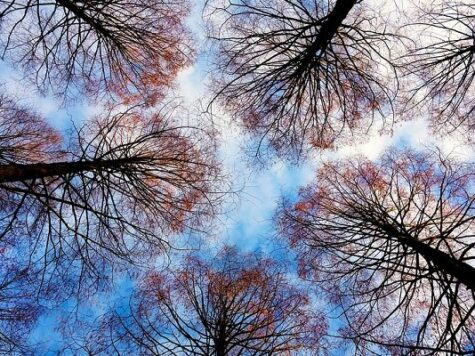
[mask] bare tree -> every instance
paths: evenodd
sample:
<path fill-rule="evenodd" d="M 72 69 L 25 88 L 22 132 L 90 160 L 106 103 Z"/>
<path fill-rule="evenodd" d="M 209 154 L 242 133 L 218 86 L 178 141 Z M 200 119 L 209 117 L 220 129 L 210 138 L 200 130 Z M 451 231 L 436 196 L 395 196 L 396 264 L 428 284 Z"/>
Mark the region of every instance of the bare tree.
<path fill-rule="evenodd" d="M 0 353 L 11 355 L 19 355 L 32 353 L 27 338 L 29 332 L 35 324 L 42 308 L 38 302 L 37 293 L 38 275 L 18 260 L 13 248 L 6 246 L 2 246 L 0 250 L 1 259 L 0 268 Z"/>
<path fill-rule="evenodd" d="M 10 63 L 24 65 L 28 77 L 32 76 L 41 89 L 51 89 L 64 96 L 69 85 L 74 84 L 74 90 L 82 91 L 85 87 L 90 93 L 96 93 L 105 89 L 125 93 L 146 87 L 149 91 L 140 95 L 151 95 L 150 90 L 162 91 L 168 87 L 178 70 L 189 62 L 191 54 L 189 43 L 189 36 L 183 25 L 183 19 L 190 9 L 186 0 L 153 0 L 149 1 L 129 0 L 89 0 L 85 1 L 59 0 L 50 1 L 42 0 L 1 0 L 0 5 L 0 45 L 2 56 L 8 59 Z"/>
<path fill-rule="evenodd" d="M 0 95 L 0 164 L 4 165 L 12 163 L 23 164 L 38 162 L 48 158 L 59 157 L 60 153 L 61 136 L 56 132 L 40 117 L 32 113 L 28 108 L 19 106 L 11 99 L 4 95 Z"/>
<path fill-rule="evenodd" d="M 475 344 L 475 269 L 474 265 L 475 251 L 474 225 L 475 217 L 474 165 L 457 162 L 436 152 L 424 153 L 389 151 L 377 164 L 365 160 L 340 162 L 326 165 L 320 170 L 315 184 L 304 190 L 298 203 L 294 206 L 286 205 L 281 214 L 281 224 L 284 233 L 298 253 L 302 276 L 317 281 L 327 291 L 331 301 L 338 305 L 347 324 L 339 336 L 355 340 L 357 351 L 364 354 L 374 351 L 375 344 L 387 348 L 393 353 L 433 354 L 439 352 L 455 354 L 473 354 Z"/>
<path fill-rule="evenodd" d="M 41 260 L 45 268 L 52 266 L 52 270 L 61 273 L 60 264 L 71 271 L 78 267 L 82 276 L 100 271 L 104 263 L 116 257 L 130 261 L 163 251 L 168 245 L 168 235 L 202 227 L 213 214 L 218 197 L 217 190 L 219 171 L 213 152 L 212 134 L 197 128 L 182 125 L 172 118 L 168 105 L 160 111 L 147 112 L 137 107 L 122 111 L 114 109 L 86 123 L 84 127 L 73 132 L 69 146 L 58 155 L 40 157 L 39 152 L 31 151 L 28 157 L 39 157 L 23 161 L 15 159 L 27 156 L 24 151 L 0 165 L 0 191 L 2 196 L 1 211 L 2 219 L 0 237 L 6 240 L 29 237 L 32 260 Z M 28 146 L 28 137 L 22 137 L 25 147 L 36 147 L 34 141 Z M 26 134 L 21 126 L 17 126 L 19 136 Z M 26 121 L 31 117 L 19 116 Z"/>
<path fill-rule="evenodd" d="M 368 128 L 376 115 L 389 113 L 396 90 L 396 86 L 387 73 L 394 69 L 388 52 L 393 40 L 399 38 L 388 32 L 386 20 L 362 1 L 353 0 L 319 1 L 257 0 L 234 1 L 230 0 L 207 1 L 206 14 L 211 25 L 210 37 L 216 48 L 215 82 L 212 87 L 216 95 L 232 114 L 249 130 L 261 138 L 267 138 L 273 148 L 284 155 L 301 154 L 310 146 L 324 148 L 334 146 L 336 139 L 352 132 L 359 127 Z"/>
<path fill-rule="evenodd" d="M 419 37 L 413 36 L 414 40 L 403 58 L 402 67 L 415 83 L 412 87 L 413 91 L 410 106 L 415 102 L 419 106 L 428 105 L 430 109 L 430 118 L 437 130 L 452 131 L 459 127 L 464 128 L 470 139 L 474 139 L 471 134 L 475 126 L 474 86 L 475 68 L 474 56 L 475 50 L 474 44 L 475 36 L 473 30 L 475 22 L 475 5 L 462 1 L 435 1 L 418 9 L 418 17 L 407 29 L 412 33 L 419 33 Z M 413 75 L 417 76 L 420 80 L 414 81 Z"/>
<path fill-rule="evenodd" d="M 167 272 L 150 274 L 143 282 L 139 291 L 131 301 L 129 317 L 119 312 L 105 319 L 98 333 L 100 341 L 91 338 L 90 354 L 127 352 L 134 354 L 167 355 L 259 355 L 286 354 L 318 349 L 322 336 L 326 330 L 326 324 L 322 316 L 309 311 L 310 301 L 304 289 L 293 285 L 282 268 L 274 261 L 251 254 L 244 255 L 229 247 L 222 250 L 214 259 L 206 260 L 193 256 L 187 258 L 182 268 Z"/>

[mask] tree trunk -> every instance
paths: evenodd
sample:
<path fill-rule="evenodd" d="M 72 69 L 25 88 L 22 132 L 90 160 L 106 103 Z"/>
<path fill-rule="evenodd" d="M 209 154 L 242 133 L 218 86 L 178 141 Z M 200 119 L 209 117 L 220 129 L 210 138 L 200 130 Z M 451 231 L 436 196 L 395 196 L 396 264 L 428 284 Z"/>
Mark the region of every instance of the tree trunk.
<path fill-rule="evenodd" d="M 16 164 L 0 165 L 0 183 L 16 182 L 43 178 L 48 177 L 60 176 L 82 172 L 89 172 L 107 169 L 117 170 L 121 167 L 128 164 L 137 164 L 143 162 L 144 160 L 137 158 L 122 158 L 124 159 L 89 161 L 63 162 L 48 163 L 24 164 Z"/>
<path fill-rule="evenodd" d="M 314 43 L 313 54 L 318 51 L 320 52 L 324 52 L 331 40 L 336 34 L 338 29 L 342 24 L 345 19 L 358 0 L 337 0 L 333 9 L 328 15 L 326 19 L 321 26 L 317 37 Z"/>
<path fill-rule="evenodd" d="M 420 241 L 407 234 L 401 233 L 398 229 L 391 225 L 382 223 L 376 223 L 376 225 L 389 235 L 395 237 L 398 241 L 400 243 L 411 248 L 439 271 L 447 275 L 455 277 L 458 281 L 472 291 L 475 292 L 475 268 L 464 262 L 456 259 L 447 253 L 436 249 L 427 244 Z"/>
<path fill-rule="evenodd" d="M 311 45 L 306 51 L 301 61 L 303 65 L 300 68 L 300 72 L 295 74 L 299 76 L 305 67 L 314 63 L 315 58 L 320 57 L 326 50 L 332 39 L 335 35 L 345 19 L 358 0 L 337 0 L 334 7 L 323 21 L 314 42 Z"/>

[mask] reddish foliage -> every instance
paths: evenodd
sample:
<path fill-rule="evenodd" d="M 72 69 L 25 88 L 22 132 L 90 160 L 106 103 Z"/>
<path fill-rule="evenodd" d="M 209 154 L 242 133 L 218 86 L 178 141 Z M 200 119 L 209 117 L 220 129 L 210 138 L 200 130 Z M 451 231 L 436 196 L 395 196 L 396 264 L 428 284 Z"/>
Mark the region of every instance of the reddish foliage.
<path fill-rule="evenodd" d="M 23 66 L 28 77 L 32 78 L 41 89 L 52 90 L 62 96 L 73 93 L 77 89 L 94 95 L 108 91 L 114 92 L 124 99 L 136 102 L 145 96 L 150 104 L 162 97 L 179 70 L 188 64 L 192 57 L 190 36 L 182 23 L 189 10 L 189 3 L 185 0 L 152 0 L 148 1 L 132 0 L 97 0 L 85 1 L 59 0 L 49 3 L 38 0 L 18 0 L 14 1 L 0 1 L 0 15 L 2 22 L 0 33 L 0 46 L 7 59 L 13 64 Z M 73 85 L 74 91 L 65 90 Z"/>
<path fill-rule="evenodd" d="M 252 133 L 261 138 L 265 137 L 278 153 L 291 157 L 305 153 L 309 146 L 320 149 L 332 148 L 340 141 L 347 139 L 347 135 L 362 127 L 368 128 L 376 115 L 388 112 L 396 90 L 388 75 L 378 68 L 393 68 L 384 53 L 389 43 L 398 38 L 388 32 L 385 24 L 379 22 L 375 11 L 366 2 L 338 0 L 324 2 L 312 1 L 254 0 L 238 2 L 214 0 L 206 2 L 211 30 L 210 36 L 218 48 L 212 90 L 232 115 Z"/>
<path fill-rule="evenodd" d="M 120 324 L 110 322 L 113 329 L 113 337 L 122 340 L 128 352 L 137 353 L 141 350 L 153 349 L 160 354 L 167 354 L 171 350 L 199 355 L 215 354 L 220 355 L 251 352 L 289 354 L 305 350 L 318 350 L 322 345 L 322 337 L 326 333 L 327 323 L 323 315 L 311 311 L 310 301 L 304 289 L 293 285 L 275 261 L 260 258 L 252 254 L 242 255 L 232 248 L 226 247 L 213 259 L 207 260 L 194 256 L 188 256 L 182 269 L 159 273 L 153 273 L 141 284 L 141 292 L 135 296 L 133 307 L 134 311 L 133 318 L 128 319 L 121 317 Z"/>
<path fill-rule="evenodd" d="M 340 331 L 345 338 L 353 339 L 361 350 L 371 350 L 371 345 L 378 344 L 403 352 L 408 347 L 444 352 L 460 352 L 474 347 L 475 271 L 470 262 L 475 252 L 473 248 L 475 205 L 475 178 L 473 165 L 459 163 L 444 157 L 439 152 L 417 153 L 410 151 L 388 151 L 377 164 L 361 159 L 326 164 L 320 169 L 315 183 L 302 191 L 300 201 L 293 206 L 287 206 L 282 210 L 280 223 L 283 231 L 298 254 L 300 272 L 303 278 L 315 280 L 326 290 L 329 299 L 341 307 L 349 325 Z"/>

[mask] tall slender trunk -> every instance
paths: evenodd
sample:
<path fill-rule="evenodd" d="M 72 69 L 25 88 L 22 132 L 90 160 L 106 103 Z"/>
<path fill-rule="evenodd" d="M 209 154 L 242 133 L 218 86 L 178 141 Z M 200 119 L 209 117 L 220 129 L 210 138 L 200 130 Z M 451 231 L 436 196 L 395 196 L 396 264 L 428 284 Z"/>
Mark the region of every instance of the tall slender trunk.
<path fill-rule="evenodd" d="M 0 183 L 4 183 L 38 179 L 49 177 L 59 176 L 84 172 L 89 172 L 107 169 L 118 169 L 123 166 L 129 164 L 138 164 L 143 162 L 143 159 L 136 157 L 132 157 L 130 158 L 126 158 L 111 160 L 83 161 L 46 163 L 26 164 L 16 164 L 0 165 Z"/>
<path fill-rule="evenodd" d="M 359 0 L 337 0 L 332 10 L 331 10 L 323 21 L 319 29 L 316 37 L 312 44 L 307 49 L 301 61 L 304 65 L 300 67 L 300 71 L 295 75 L 300 75 L 304 70 L 305 66 L 309 65 L 314 62 L 315 57 L 319 57 L 324 53 L 334 37 L 345 19 L 351 10 Z"/>
<path fill-rule="evenodd" d="M 218 344 L 216 344 L 216 356 L 226 356 L 226 354 L 225 350 L 224 345 Z"/>
<path fill-rule="evenodd" d="M 216 327 L 215 325 L 217 337 L 215 341 L 215 346 L 216 356 L 226 356 L 227 352 L 227 332 L 226 334 L 227 326 L 227 312 L 226 307 L 224 302 L 223 304 L 217 322 Z"/>
<path fill-rule="evenodd" d="M 439 250 L 406 234 L 402 233 L 396 228 L 390 224 L 378 223 L 374 223 L 389 235 L 396 238 L 401 244 L 409 247 L 421 256 L 439 271 L 447 275 L 455 277 L 458 281 L 469 289 L 475 292 L 475 267 L 457 259 L 445 252 Z"/>
<path fill-rule="evenodd" d="M 226 356 L 226 348 L 227 350 L 226 340 L 225 333 L 224 335 L 221 325 L 220 327 L 218 337 L 215 341 L 215 346 L 216 356 Z"/>
<path fill-rule="evenodd" d="M 327 16 L 327 18 L 320 27 L 319 32 L 315 40 L 313 47 L 313 55 L 317 51 L 324 52 L 331 40 L 335 35 L 345 19 L 348 15 L 351 10 L 356 4 L 359 0 L 337 0 L 334 7 L 331 12 Z"/>

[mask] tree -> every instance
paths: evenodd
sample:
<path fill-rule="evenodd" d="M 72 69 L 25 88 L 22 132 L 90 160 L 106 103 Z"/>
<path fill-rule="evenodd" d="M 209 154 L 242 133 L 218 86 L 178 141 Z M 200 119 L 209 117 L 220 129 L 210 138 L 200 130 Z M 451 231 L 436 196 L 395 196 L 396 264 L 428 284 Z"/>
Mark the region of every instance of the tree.
<path fill-rule="evenodd" d="M 38 281 L 38 274 L 32 269 L 21 263 L 13 248 L 4 246 L 0 250 L 1 259 L 0 268 L 0 353 L 12 355 L 28 354 L 31 350 L 29 350 L 27 339 L 28 333 L 34 325 L 40 313 L 42 308 L 39 304 L 37 298 L 36 288 Z"/>
<path fill-rule="evenodd" d="M 8 59 L 10 63 L 23 65 L 27 76 L 32 77 L 41 89 L 59 88 L 54 90 L 61 95 L 65 94 L 69 85 L 74 84 L 74 90 L 82 91 L 85 87 L 89 93 L 94 93 L 109 90 L 125 93 L 146 87 L 149 91 L 142 91 L 140 96 L 151 96 L 150 89 L 161 92 L 167 89 L 178 70 L 189 62 L 191 54 L 189 43 L 189 36 L 183 25 L 183 20 L 189 9 L 188 3 L 183 0 L 153 0 L 149 1 L 129 0 L 93 0 L 83 1 L 61 0 L 48 1 L 40 0 L 1 0 L 0 5 L 0 45 L 2 56 Z"/>
<path fill-rule="evenodd" d="M 267 138 L 274 149 L 285 155 L 302 154 L 309 145 L 323 149 L 334 146 L 337 138 L 360 127 L 368 128 L 367 119 L 387 112 L 390 108 L 396 89 L 386 72 L 394 69 L 389 54 L 390 43 L 397 38 L 387 30 L 387 26 L 375 11 L 361 1 L 353 0 L 320 1 L 256 0 L 235 1 L 231 0 L 207 0 L 207 12 L 211 25 L 210 37 L 216 46 L 216 56 L 214 92 L 232 114 L 249 130 L 261 138 Z"/>
<path fill-rule="evenodd" d="M 21 164 L 34 163 L 38 162 L 46 157 L 52 157 L 59 152 L 59 148 L 61 141 L 61 136 L 50 127 L 47 124 L 41 117 L 32 113 L 28 108 L 19 106 L 10 98 L 2 94 L 0 97 L 0 164 L 5 165 L 13 163 Z"/>
<path fill-rule="evenodd" d="M 475 72 L 474 59 L 474 44 L 475 36 L 473 32 L 475 5 L 461 1 L 436 1 L 419 9 L 418 18 L 407 28 L 414 33 L 413 29 L 417 28 L 418 38 L 412 42 L 404 59 L 402 67 L 416 85 L 413 85 L 412 101 L 421 106 L 430 105 L 430 119 L 437 130 L 452 131 L 460 127 L 465 128 L 461 132 L 468 135 L 470 139 L 475 124 L 474 117 L 475 106 L 473 93 Z M 414 75 L 420 80 L 414 81 Z"/>
<path fill-rule="evenodd" d="M 200 129 L 179 124 L 172 116 L 177 110 L 165 105 L 160 110 L 148 111 L 136 106 L 126 109 L 114 108 L 86 123 L 84 127 L 73 131 L 69 145 L 62 145 L 60 150 L 51 155 L 42 155 L 49 147 L 51 130 L 30 130 L 39 120 L 21 109 L 9 108 L 13 115 L 1 119 L 11 124 L 0 145 L 6 147 L 3 151 L 14 152 L 0 162 L 1 226 L 0 237 L 10 240 L 30 238 L 31 259 L 42 261 L 43 265 L 56 273 L 70 273 L 79 268 L 82 281 L 88 275 L 100 272 L 104 264 L 117 257 L 130 262 L 161 252 L 168 247 L 170 234 L 201 228 L 214 213 L 214 204 L 218 202 L 219 171 L 214 155 L 212 134 Z"/>
<path fill-rule="evenodd" d="M 475 214 L 474 165 L 456 162 L 452 157 L 445 157 L 438 152 L 421 153 L 390 150 L 376 163 L 364 160 L 355 160 L 325 164 L 318 173 L 315 184 L 302 191 L 300 199 L 293 207 L 287 203 L 281 213 L 281 228 L 297 252 L 302 276 L 318 282 L 328 293 L 332 301 L 340 307 L 348 325 L 341 330 L 341 336 L 354 340 L 361 353 L 368 353 L 376 343 L 396 354 L 415 352 L 431 354 L 438 352 L 473 354 L 475 345 L 475 310 L 474 223 Z"/>
<path fill-rule="evenodd" d="M 309 311 L 310 301 L 304 289 L 293 285 L 286 273 L 275 261 L 261 258 L 254 254 L 243 255 L 233 248 L 226 247 L 214 258 L 209 260 L 189 255 L 181 268 L 161 273 L 152 273 L 143 282 L 139 290 L 130 302 L 130 316 L 119 312 L 105 319 L 98 333 L 101 343 L 91 337 L 90 350 L 92 354 L 108 351 L 166 355 L 190 354 L 197 355 L 241 355 L 286 354 L 307 350 L 317 350 L 327 326 L 322 316 Z"/>

